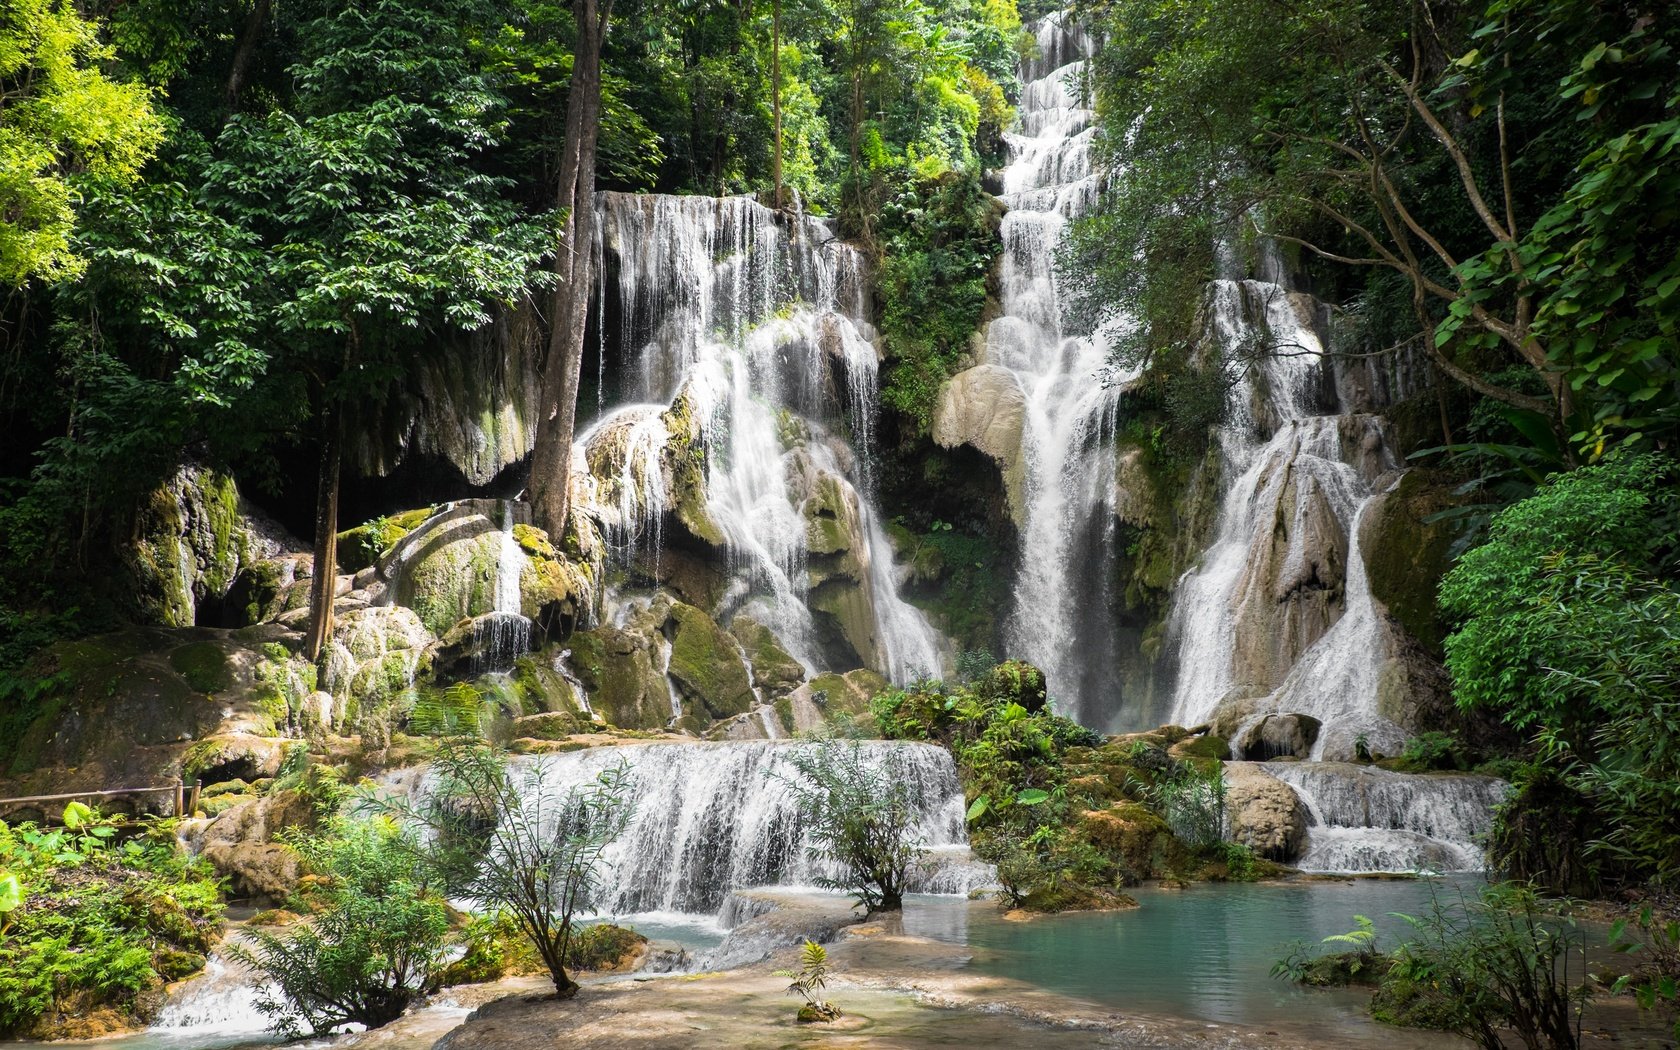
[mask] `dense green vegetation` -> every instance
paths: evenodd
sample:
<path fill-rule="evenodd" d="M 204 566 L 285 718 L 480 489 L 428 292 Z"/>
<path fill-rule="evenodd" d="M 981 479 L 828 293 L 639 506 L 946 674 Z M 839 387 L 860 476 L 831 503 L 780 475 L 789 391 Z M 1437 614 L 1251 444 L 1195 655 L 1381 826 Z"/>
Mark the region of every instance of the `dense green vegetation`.
<path fill-rule="evenodd" d="M 204 862 L 187 862 L 175 848 L 173 822 L 133 822 L 99 817 L 78 802 L 65 809 L 62 827 L 50 828 L 27 822 L 12 827 L 0 820 L 0 1037 L 50 1036 L 65 1014 L 78 1019 L 95 1035 L 148 1020 L 160 1006 L 162 985 L 199 971 L 222 926 L 220 884 Z"/>

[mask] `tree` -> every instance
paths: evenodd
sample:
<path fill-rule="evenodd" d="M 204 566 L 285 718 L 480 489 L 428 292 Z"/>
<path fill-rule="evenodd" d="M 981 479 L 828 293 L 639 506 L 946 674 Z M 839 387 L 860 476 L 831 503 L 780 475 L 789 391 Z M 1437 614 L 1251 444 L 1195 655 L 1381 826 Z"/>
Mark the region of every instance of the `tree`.
<path fill-rule="evenodd" d="M 301 855 L 305 869 L 315 877 L 300 893 L 312 917 L 283 931 L 249 930 L 250 945 L 234 944 L 229 953 L 266 977 L 274 989 L 258 995 L 257 1008 L 270 1018 L 275 1031 L 288 1037 L 323 1036 L 351 1022 L 375 1029 L 399 1018 L 416 996 L 433 989 L 442 967 L 449 924 L 447 906 L 414 870 L 412 841 L 389 821 L 337 821 L 324 833 L 293 836 L 287 843 Z"/>
<path fill-rule="evenodd" d="M 859 743 L 833 743 L 792 750 L 786 758 L 796 775 L 781 777 L 794 795 L 803 822 L 822 855 L 837 864 L 844 873 L 839 878 L 824 880 L 824 885 L 849 891 L 869 915 L 900 910 L 910 870 L 923 851 L 914 834 L 916 803 L 907 784 L 865 761 Z"/>
<path fill-rule="evenodd" d="M 565 214 L 555 262 L 548 346 L 540 372 L 538 416 L 532 456 L 530 489 L 535 523 L 558 541 L 564 534 L 569 513 L 571 458 L 584 339 L 592 296 L 595 167 L 601 120 L 602 87 L 601 52 L 614 0 L 572 0 L 576 37 L 555 205 Z"/>
<path fill-rule="evenodd" d="M 340 466 L 345 414 L 400 376 L 404 356 L 420 335 L 445 328 L 472 329 L 490 322 L 489 303 L 511 300 L 526 288 L 547 245 L 540 223 L 525 219 L 500 193 L 504 184 L 475 168 L 473 161 L 495 142 L 501 98 L 488 78 L 468 60 L 468 43 L 479 5 L 473 0 L 379 0 L 338 9 L 299 28 L 304 57 L 292 69 L 298 88 L 295 111 L 276 110 L 262 117 L 236 114 L 217 138 L 211 186 L 244 225 L 259 231 L 272 262 L 268 275 L 275 327 L 288 342 L 273 355 L 285 368 L 308 377 L 319 458 L 307 656 L 317 656 L 331 633 Z"/>
<path fill-rule="evenodd" d="M 1670 27 L 1631 8 L 1609 8 L 1579 0 L 1497 0 L 1480 9 L 1320 0 L 1281 10 L 1269 2 L 1129 1 L 1109 8 L 1096 79 L 1107 166 L 1124 172 L 1074 239 L 1073 266 L 1085 274 L 1084 299 L 1094 313 L 1125 311 L 1144 322 L 1119 348 L 1123 364 L 1148 364 L 1155 350 L 1196 339 L 1194 290 L 1213 275 L 1212 243 L 1240 244 L 1264 236 L 1329 265 L 1335 282 L 1366 282 L 1353 296 L 1374 354 L 1419 342 L 1437 370 L 1473 391 L 1536 417 L 1559 434 L 1597 443 L 1593 422 L 1618 432 L 1642 425 L 1638 413 L 1587 411 L 1598 396 L 1582 366 L 1606 355 L 1591 369 L 1628 404 L 1639 405 L 1671 386 L 1677 363 L 1652 339 L 1673 323 L 1659 318 L 1617 330 L 1633 311 L 1606 305 L 1612 289 L 1637 285 L 1652 304 L 1665 303 L 1676 232 L 1655 159 L 1673 132 L 1658 118 L 1676 106 Z M 1657 236 L 1649 252 L 1626 229 L 1603 226 L 1615 205 L 1647 200 Z M 1573 255 L 1575 276 L 1597 286 L 1600 302 L 1591 309 L 1562 298 Z M 1619 194 L 1600 194 L 1609 157 L 1631 159 Z M 1576 81 L 1611 55 L 1624 64 L 1611 86 Z M 1539 384 L 1537 392 L 1500 374 L 1513 363 Z M 1615 145 L 1630 128 L 1648 133 L 1636 148 Z M 1607 206 L 1599 211 L 1568 203 L 1585 195 Z M 1570 331 L 1570 317 L 1585 318 L 1591 334 Z"/>
<path fill-rule="evenodd" d="M 145 86 L 113 80 L 100 69 L 116 56 L 113 49 L 100 41 L 95 23 L 81 17 L 71 0 L 13 0 L 0 24 L 0 244 L 0 284 L 18 286 L 33 278 L 54 282 L 76 278 L 86 266 L 71 246 L 78 192 L 85 179 L 132 183 L 163 137 L 163 127 Z"/>
<path fill-rule="evenodd" d="M 576 915 L 590 907 L 604 874 L 603 853 L 622 833 L 633 813 L 626 797 L 630 785 L 627 765 L 611 766 L 586 786 L 565 790 L 554 788 L 541 758 L 515 769 L 504 755 L 472 736 L 452 736 L 440 741 L 434 764 L 438 787 L 419 803 L 400 799 L 374 799 L 371 803 L 425 831 L 415 853 L 427 870 L 437 871 L 452 894 L 489 910 L 506 910 L 535 946 L 561 999 L 575 995 L 578 986 L 566 969 L 576 930 Z"/>

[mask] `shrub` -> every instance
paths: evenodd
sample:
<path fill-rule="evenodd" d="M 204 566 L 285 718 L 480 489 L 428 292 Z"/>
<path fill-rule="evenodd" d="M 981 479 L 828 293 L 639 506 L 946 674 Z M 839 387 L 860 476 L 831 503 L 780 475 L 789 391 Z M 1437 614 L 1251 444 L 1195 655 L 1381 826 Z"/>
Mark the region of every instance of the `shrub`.
<path fill-rule="evenodd" d="M 439 878 L 453 896 L 467 900 L 488 911 L 507 911 L 533 945 L 560 997 L 570 997 L 579 987 L 568 975 L 578 912 L 588 909 L 604 874 L 602 853 L 619 837 L 630 819 L 628 766 L 621 764 L 602 771 L 594 782 L 578 789 L 557 790 L 545 775 L 546 762 L 541 757 L 514 771 L 503 753 L 473 737 L 448 737 L 439 742 L 434 762 L 439 787 L 419 803 L 373 796 L 366 801 L 425 830 L 425 841 L 414 843 L 416 861 Z"/>
<path fill-rule="evenodd" d="M 842 868 L 843 876 L 822 882 L 827 887 L 848 890 L 869 914 L 900 910 L 910 867 L 923 851 L 913 836 L 914 802 L 907 785 L 865 762 L 858 742 L 811 745 L 790 752 L 786 758 L 796 775 L 781 777 L 793 793 L 802 819 L 822 854 Z"/>
<path fill-rule="evenodd" d="M 235 945 L 229 953 L 263 974 L 274 987 L 256 1002 L 276 1032 L 293 1038 L 306 1033 L 321 1036 L 352 1022 L 376 1029 L 398 1018 L 417 996 L 437 986 L 449 925 L 446 903 L 416 873 L 408 835 L 386 820 L 334 821 L 325 833 L 293 835 L 287 841 L 301 856 L 308 875 L 299 891 L 299 908 L 314 913 L 311 921 L 280 930 L 249 930 L 250 945 Z"/>

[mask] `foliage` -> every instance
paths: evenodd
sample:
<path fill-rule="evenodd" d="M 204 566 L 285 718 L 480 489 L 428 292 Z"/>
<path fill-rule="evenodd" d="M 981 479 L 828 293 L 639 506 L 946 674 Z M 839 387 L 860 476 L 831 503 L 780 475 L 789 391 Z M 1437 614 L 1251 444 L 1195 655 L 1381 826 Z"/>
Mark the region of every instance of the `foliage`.
<path fill-rule="evenodd" d="M 352 1023 L 376 1029 L 398 1018 L 415 997 L 433 989 L 441 972 L 449 924 L 447 905 L 414 867 L 410 835 L 386 820 L 336 821 L 323 833 L 291 835 L 286 843 L 300 854 L 307 876 L 299 890 L 298 908 L 312 913 L 310 920 L 279 931 L 252 929 L 246 935 L 251 943 L 234 945 L 229 953 L 264 975 L 273 987 L 259 996 L 257 1006 L 277 1033 L 294 1038 L 303 1034 L 321 1036 Z"/>
<path fill-rule="evenodd" d="M 1450 1030 L 1489 1050 L 1503 1048 L 1502 1031 L 1511 1030 L 1529 1050 L 1571 1050 L 1580 1044 L 1580 1007 L 1585 985 L 1585 941 L 1576 925 L 1523 884 L 1509 883 L 1485 886 L 1477 896 L 1445 901 L 1436 896 L 1428 914 L 1403 917 L 1413 933 L 1394 953 L 1393 962 L 1372 1003 L 1378 1020 Z"/>
<path fill-rule="evenodd" d="M 1618 919 L 1612 926 L 1609 937 L 1611 950 L 1627 957 L 1640 956 L 1635 971 L 1617 976 L 1612 985 L 1613 992 L 1633 994 L 1643 1010 L 1663 1009 L 1673 1018 L 1672 1033 L 1680 1039 L 1680 919 L 1662 916 L 1647 902 L 1637 909 L 1631 919 Z"/>
<path fill-rule="evenodd" d="M 1347 950 L 1327 953 L 1315 951 L 1302 942 L 1296 942 L 1287 954 L 1272 966 L 1271 976 L 1314 987 L 1342 986 L 1352 984 L 1377 984 L 1388 961 L 1385 954 L 1378 947 L 1378 937 L 1372 920 L 1362 915 L 1354 915 L 1355 927 L 1346 933 L 1330 935 L 1322 940 L 1321 945 L 1349 946 Z"/>
<path fill-rule="evenodd" d="M 1445 645 L 1460 707 L 1493 709 L 1512 727 L 1534 734 L 1545 759 L 1557 765 L 1572 791 L 1587 797 L 1604 822 L 1591 847 L 1631 874 L 1667 880 L 1680 873 L 1680 790 L 1674 786 L 1680 758 L 1680 596 L 1671 580 L 1679 502 L 1673 489 L 1674 466 L 1666 459 L 1648 455 L 1619 458 L 1556 477 L 1494 518 L 1487 542 L 1467 553 L 1441 583 L 1442 608 L 1460 623 Z"/>
<path fill-rule="evenodd" d="M 800 966 L 798 970 L 778 970 L 775 975 L 793 978 L 786 993 L 800 996 L 805 1004 L 800 1013 L 800 1020 L 834 1020 L 840 1016 L 840 1011 L 831 1003 L 816 997 L 826 987 L 830 974 L 826 949 L 822 945 L 808 939 L 803 944 L 800 951 Z"/>
<path fill-rule="evenodd" d="M 50 283 L 79 277 L 87 263 L 73 248 L 72 236 L 81 189 L 92 181 L 132 182 L 160 143 L 164 129 L 145 86 L 107 75 L 115 50 L 100 39 L 99 27 L 67 0 L 14 0 L 0 26 L 0 96 L 5 99 L 5 121 L 0 127 L 0 286 L 17 287 L 36 277 Z"/>
<path fill-rule="evenodd" d="M 0 820 L 0 1036 L 51 1035 L 44 1021 L 61 1008 L 84 1012 L 100 1005 L 112 1005 L 139 1022 L 146 1016 L 139 995 L 197 971 L 220 927 L 219 886 L 205 864 L 183 860 L 174 844 L 172 823 L 103 818 L 76 802 L 62 828 L 50 829 L 27 823 L 11 826 Z"/>
<path fill-rule="evenodd" d="M 1265 0 L 1124 0 L 1090 9 L 1104 41 L 1094 62 L 1102 166 L 1126 176 L 1109 180 L 1096 213 L 1076 224 L 1068 258 L 1088 313 L 1136 319 L 1116 348 L 1117 365 L 1161 369 L 1167 379 L 1199 361 L 1201 287 L 1211 278 L 1259 271 L 1262 252 L 1292 272 L 1314 271 L 1319 296 L 1346 305 L 1354 331 L 1338 350 L 1376 356 L 1421 350 L 1440 372 L 1473 391 L 1528 414 L 1592 459 L 1623 443 L 1660 443 L 1676 425 L 1674 326 L 1677 224 L 1670 183 L 1680 85 L 1672 58 L 1675 28 L 1665 20 L 1581 0 L 1496 0 L 1447 8 L 1321 0 L 1279 8 Z M 1543 384 L 1538 396 L 1501 382 L 1499 374 L 1515 365 Z"/>
<path fill-rule="evenodd" d="M 891 364 L 881 391 L 882 403 L 912 420 L 921 432 L 930 426 L 940 388 L 968 353 L 970 335 L 977 330 L 987 297 L 987 275 L 1001 247 L 992 203 L 980 186 L 978 171 L 966 170 L 927 180 L 912 179 L 881 205 L 876 231 L 882 255 L 877 281 L 883 339 Z"/>
<path fill-rule="evenodd" d="M 424 839 L 411 844 L 422 869 L 434 873 L 452 898 L 469 900 L 487 911 L 507 911 L 534 946 L 560 996 L 574 995 L 578 986 L 568 974 L 578 914 L 589 909 L 605 875 L 602 854 L 622 833 L 631 818 L 627 766 L 606 767 L 589 785 L 561 792 L 551 785 L 542 757 L 515 768 L 506 755 L 473 736 L 455 736 L 439 741 L 433 763 L 439 786 L 420 802 L 374 796 L 363 801 L 424 830 Z"/>
<path fill-rule="evenodd" d="M 1139 786 L 1146 803 L 1163 817 L 1175 835 L 1193 849 L 1210 849 L 1224 840 L 1226 828 L 1226 791 L 1222 763 L 1215 761 L 1204 764 L 1180 763 L 1165 774 Z"/>
<path fill-rule="evenodd" d="M 923 850 L 914 836 L 915 804 L 909 785 L 865 761 L 859 742 L 845 743 L 831 742 L 794 749 L 785 758 L 794 775 L 772 773 L 785 783 L 792 794 L 807 832 L 823 856 L 841 868 L 841 876 L 823 880 L 821 885 L 848 891 L 868 914 L 900 910 L 909 872 Z"/>

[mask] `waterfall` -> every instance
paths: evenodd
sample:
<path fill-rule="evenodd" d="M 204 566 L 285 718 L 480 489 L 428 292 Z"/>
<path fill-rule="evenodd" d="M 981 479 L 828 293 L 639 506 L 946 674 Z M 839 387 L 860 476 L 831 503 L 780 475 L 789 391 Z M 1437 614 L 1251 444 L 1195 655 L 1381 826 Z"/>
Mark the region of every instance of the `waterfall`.
<path fill-rule="evenodd" d="M 1325 762 L 1271 762 L 1263 769 L 1292 787 L 1311 816 L 1306 850 L 1296 863 L 1302 870 L 1318 872 L 1464 872 L 1484 870 L 1484 841 L 1492 826 L 1492 810 L 1505 799 L 1510 785 L 1493 777 L 1456 774 L 1408 775 L 1365 766 Z"/>
<path fill-rule="evenodd" d="M 1021 457 L 1026 469 L 1020 521 L 1020 570 L 1005 635 L 1010 653 L 1041 665 L 1062 711 L 1098 727 L 1114 720 L 1120 704 L 1111 694 L 1118 664 L 1117 633 L 1106 588 L 1114 550 L 1113 499 L 1116 464 L 1112 439 L 1119 388 L 1103 381 L 1109 341 L 1104 334 L 1071 330 L 1057 288 L 1056 255 L 1066 224 L 1089 210 L 1099 183 L 1092 169 L 1093 114 L 1084 101 L 1081 79 L 1095 43 L 1064 14 L 1040 21 L 1036 31 L 1040 57 L 1023 61 L 1019 131 L 1005 135 L 1012 159 L 1001 174 L 1007 211 L 1002 226 L 1001 315 L 986 328 L 986 361 L 1011 371 L 1024 397 Z"/>
<path fill-rule="evenodd" d="M 532 798 L 554 800 L 590 783 L 603 770 L 622 761 L 631 764 L 629 796 L 634 816 L 627 833 L 608 849 L 605 860 L 609 873 L 595 908 L 606 916 L 665 911 L 716 916 L 731 890 L 762 885 L 812 886 L 839 871 L 814 857 L 792 793 L 775 777 L 796 775 L 785 759 L 787 748 L 811 745 L 764 741 L 616 746 L 517 760 L 514 776 L 533 776 Z M 864 760 L 894 781 L 908 786 L 917 809 L 914 834 L 929 850 L 930 865 L 913 881 L 913 890 L 960 893 L 991 882 L 991 870 L 970 860 L 966 847 L 964 800 L 949 752 L 931 744 L 861 741 Z"/>
<path fill-rule="evenodd" d="M 529 648 L 532 624 L 522 611 L 521 578 L 527 559 L 514 534 L 514 501 L 504 499 L 501 503 L 501 516 L 491 613 L 474 628 L 483 634 L 483 642 L 473 658 L 475 675 L 507 671 Z"/>
<path fill-rule="evenodd" d="M 1359 541 L 1359 523 L 1371 500 L 1392 485 L 1397 470 L 1384 426 L 1375 416 L 1335 414 L 1312 300 L 1267 281 L 1216 281 L 1209 288 L 1206 312 L 1210 337 L 1228 360 L 1240 360 L 1258 347 L 1277 348 L 1247 365 L 1229 420 L 1218 437 L 1225 488 L 1215 541 L 1177 584 L 1167 637 L 1178 659 L 1172 718 L 1183 725 L 1199 724 L 1237 704 L 1243 716 L 1236 739 L 1269 713 L 1308 714 L 1324 724 L 1311 758 L 1351 758 L 1361 737 L 1373 749 L 1397 754 L 1407 734 L 1378 711 L 1378 683 L 1383 663 L 1394 652 L 1387 625 L 1372 601 Z"/>
<path fill-rule="evenodd" d="M 156 1034 L 186 1037 L 207 1034 L 254 1035 L 267 1031 L 268 1018 L 257 1010 L 256 1003 L 264 988 L 260 979 L 245 966 L 231 960 L 219 949 L 210 953 L 203 972 L 172 987 L 151 1029 Z"/>
<path fill-rule="evenodd" d="M 830 223 L 809 216 L 780 214 L 746 197 L 716 198 L 602 192 L 597 198 L 602 313 L 599 376 L 617 387 L 579 439 L 582 503 L 601 521 L 618 565 L 632 565 L 639 554 L 658 576 L 665 518 L 679 510 L 674 458 L 698 453 L 704 476 L 700 507 L 727 559 L 729 607 L 712 613 L 748 612 L 775 627 L 783 646 L 811 672 L 831 664 L 812 611 L 811 535 L 813 510 L 832 486 L 848 514 L 845 554 L 856 565 L 855 580 L 875 617 L 872 632 L 847 639 L 859 659 L 899 681 L 942 669 L 945 645 L 923 615 L 902 599 L 871 485 L 870 439 L 879 361 L 868 316 L 866 273 L 861 253 L 840 241 Z"/>

